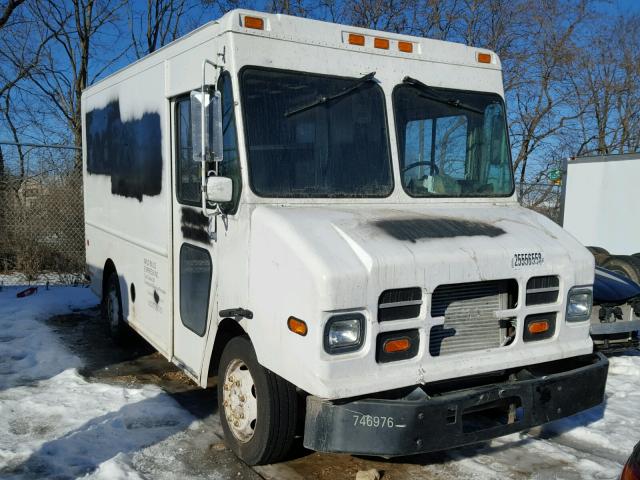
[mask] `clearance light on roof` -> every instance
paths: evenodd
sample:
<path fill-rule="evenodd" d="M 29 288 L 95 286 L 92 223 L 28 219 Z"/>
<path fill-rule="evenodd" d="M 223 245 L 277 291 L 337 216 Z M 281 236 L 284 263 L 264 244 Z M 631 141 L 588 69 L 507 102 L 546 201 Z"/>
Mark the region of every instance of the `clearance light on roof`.
<path fill-rule="evenodd" d="M 413 53 L 413 43 L 404 41 L 399 41 L 398 44 L 398 50 L 405 53 Z"/>
<path fill-rule="evenodd" d="M 259 17 L 245 16 L 243 22 L 243 24 L 245 28 L 249 28 L 261 30 L 264 30 L 264 19 L 263 19 Z"/>
<path fill-rule="evenodd" d="M 488 53 L 481 52 L 477 52 L 477 61 L 480 63 L 484 63 L 488 64 L 492 63 L 492 55 Z"/>
<path fill-rule="evenodd" d="M 350 33 L 348 37 L 348 43 L 352 45 L 363 46 L 365 45 L 365 36 L 363 35 L 358 34 Z"/>
<path fill-rule="evenodd" d="M 363 34 L 344 32 L 343 41 L 351 45 L 363 47 L 366 46 L 384 50 L 390 50 L 392 46 L 392 42 L 390 39 L 378 37 L 370 37 Z M 407 41 L 397 41 L 393 41 L 394 49 L 397 44 L 398 51 L 405 53 L 414 53 L 414 43 Z"/>
<path fill-rule="evenodd" d="M 375 38 L 374 41 L 374 47 L 380 49 L 384 49 L 388 50 L 389 48 L 389 43 L 390 43 L 388 39 L 380 38 Z"/>

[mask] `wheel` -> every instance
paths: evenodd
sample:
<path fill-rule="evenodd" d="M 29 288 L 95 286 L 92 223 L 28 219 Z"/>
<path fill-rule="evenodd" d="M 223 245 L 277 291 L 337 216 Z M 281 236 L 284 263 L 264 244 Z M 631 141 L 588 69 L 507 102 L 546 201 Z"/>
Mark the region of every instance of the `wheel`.
<path fill-rule="evenodd" d="M 640 259 L 632 256 L 622 255 L 611 255 L 603 264 L 604 268 L 611 270 L 624 276 L 639 284 L 640 284 Z"/>
<path fill-rule="evenodd" d="M 258 363 L 255 352 L 248 338 L 243 336 L 231 339 L 225 347 L 221 355 L 217 390 L 220 418 L 227 446 L 242 460 L 249 465 L 257 465 L 279 462 L 289 453 L 294 439 L 298 409 L 298 396 L 294 386 Z"/>
<path fill-rule="evenodd" d="M 605 261 L 609 258 L 610 254 L 607 250 L 601 247 L 593 246 L 587 246 L 586 248 L 590 250 L 594 257 L 597 265 L 602 266 Z"/>
<path fill-rule="evenodd" d="M 129 336 L 128 326 L 124 320 L 120 287 L 117 273 L 115 271 L 110 273 L 107 280 L 103 302 L 103 318 L 105 322 L 109 336 L 117 343 L 124 343 Z"/>

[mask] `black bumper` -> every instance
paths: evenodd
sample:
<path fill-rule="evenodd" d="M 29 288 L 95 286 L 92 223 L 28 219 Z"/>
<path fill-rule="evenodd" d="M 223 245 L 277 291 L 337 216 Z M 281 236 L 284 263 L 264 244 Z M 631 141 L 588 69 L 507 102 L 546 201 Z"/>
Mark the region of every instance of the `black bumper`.
<path fill-rule="evenodd" d="M 447 449 L 490 439 L 529 428 L 571 415 L 598 405 L 603 401 L 609 362 L 601 353 L 517 369 L 505 373 L 505 381 L 477 386 L 478 377 L 474 378 L 475 387 L 427 395 L 429 385 L 401 398 L 361 398 L 348 401 L 330 401 L 311 396 L 307 397 L 307 409 L 305 421 L 304 446 L 317 451 L 387 456 L 400 456 Z"/>

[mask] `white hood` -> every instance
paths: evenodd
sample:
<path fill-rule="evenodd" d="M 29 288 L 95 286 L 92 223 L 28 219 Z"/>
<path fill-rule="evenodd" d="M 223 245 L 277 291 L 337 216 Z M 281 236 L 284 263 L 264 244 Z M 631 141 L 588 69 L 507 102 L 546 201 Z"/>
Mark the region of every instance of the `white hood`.
<path fill-rule="evenodd" d="M 587 250 L 561 228 L 541 215 L 521 207 L 489 206 L 483 207 L 462 205 L 433 208 L 361 206 L 355 207 L 258 207 L 253 214 L 252 231 L 268 236 L 281 237 L 287 248 L 287 257 L 296 256 L 309 262 L 309 267 L 329 281 L 323 286 L 336 294 L 324 308 L 343 308 L 360 307 L 365 299 L 356 293 L 359 303 L 354 304 L 354 288 L 369 290 L 376 298 L 384 289 L 418 286 L 432 292 L 437 285 L 496 279 L 522 278 L 553 273 L 561 275 L 564 281 L 573 285 L 592 284 L 594 272 L 593 258 Z M 515 266 L 515 254 L 541 254 L 542 264 Z M 345 298 L 345 288 L 351 292 Z"/>

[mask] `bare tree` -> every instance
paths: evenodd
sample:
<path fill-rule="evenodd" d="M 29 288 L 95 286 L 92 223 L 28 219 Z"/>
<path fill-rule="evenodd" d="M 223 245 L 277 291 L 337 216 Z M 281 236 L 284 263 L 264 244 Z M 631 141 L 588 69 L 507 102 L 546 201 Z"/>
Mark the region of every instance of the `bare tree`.
<path fill-rule="evenodd" d="M 34 18 L 30 16 L 25 6 L 18 8 L 25 0 L 10 0 L 3 9 L 0 20 L 0 97 L 28 76 L 29 72 L 38 64 L 44 48 L 52 36 L 44 34 Z"/>
<path fill-rule="evenodd" d="M 606 22 L 598 22 L 587 38 L 588 47 L 580 51 L 578 66 L 572 79 L 574 90 L 574 109 L 584 113 L 580 118 L 577 129 L 581 138 L 581 142 L 576 149 L 576 155 L 596 153 L 602 154 L 634 152 L 640 150 L 640 16 L 629 16 L 617 19 L 614 23 Z"/>
<path fill-rule="evenodd" d="M 81 95 L 84 89 L 98 77 L 109 69 L 125 52 L 113 53 L 113 49 L 99 48 L 99 36 L 109 28 L 115 30 L 110 34 L 117 37 L 115 21 L 118 9 L 124 5 L 124 0 L 73 0 L 63 3 L 53 0 L 43 0 L 32 9 L 33 14 L 52 36 L 53 44 L 47 47 L 46 56 L 35 72 L 30 73 L 30 79 L 67 124 L 74 145 L 82 147 Z M 82 163 L 81 155 L 78 150 L 76 157 L 76 169 L 80 172 Z M 97 63 L 99 52 L 108 56 Z"/>
<path fill-rule="evenodd" d="M 132 42 L 136 57 L 140 58 L 154 51 L 179 37 L 183 32 L 185 26 L 183 22 L 185 14 L 188 10 L 187 0 L 147 0 L 144 9 L 135 8 L 141 2 L 131 2 L 129 19 Z"/>
<path fill-rule="evenodd" d="M 25 178 L 25 154 L 24 149 L 20 142 L 20 137 L 18 131 L 18 127 L 14 118 L 11 100 L 11 91 L 7 91 L 3 98 L 3 104 L 0 108 L 5 124 L 8 128 L 11 136 L 11 140 L 16 143 L 17 161 L 17 172 L 14 176 L 14 182 L 11 182 L 19 189 Z"/>
<path fill-rule="evenodd" d="M 510 129 L 514 159 L 514 170 L 518 175 L 520 196 L 525 196 L 527 186 L 546 180 L 544 157 L 555 156 L 551 152 L 557 149 L 564 130 L 583 113 L 569 108 L 572 91 L 570 79 L 575 68 L 576 54 L 579 48 L 577 31 L 589 18 L 588 0 L 575 1 L 549 0 L 539 4 L 537 10 L 523 18 L 518 27 L 526 32 L 526 41 L 517 38 L 511 46 L 513 50 L 506 53 L 506 95 L 510 109 Z M 530 173 L 532 160 L 537 162 Z"/>
<path fill-rule="evenodd" d="M 26 0 L 9 0 L 6 5 L 2 8 L 0 15 L 0 30 L 7 23 L 12 15 L 16 8 L 22 4 Z"/>
<path fill-rule="evenodd" d="M 311 2 L 303 0 L 272 0 L 269 8 L 271 12 L 304 17 L 308 17 L 313 12 L 314 8 Z"/>

